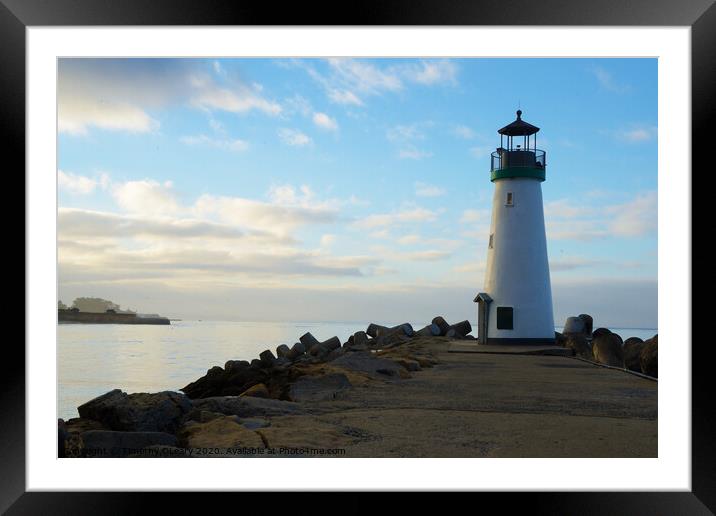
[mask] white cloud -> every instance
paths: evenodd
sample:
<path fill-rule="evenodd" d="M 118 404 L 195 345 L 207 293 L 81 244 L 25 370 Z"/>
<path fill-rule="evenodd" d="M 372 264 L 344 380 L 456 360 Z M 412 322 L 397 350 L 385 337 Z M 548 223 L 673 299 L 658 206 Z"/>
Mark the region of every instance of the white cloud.
<path fill-rule="evenodd" d="M 609 229 L 612 234 L 616 236 L 623 237 L 644 236 L 656 232 L 657 228 L 658 212 L 658 197 L 656 191 L 651 191 L 638 194 L 634 199 L 626 203 L 614 206 L 608 207 L 606 212 L 614 216 L 609 225 Z"/>
<path fill-rule="evenodd" d="M 654 126 L 643 125 L 641 126 L 636 126 L 629 129 L 623 129 L 616 132 L 616 137 L 623 142 L 632 143 L 640 143 L 649 141 L 656 137 L 657 133 L 657 128 Z"/>
<path fill-rule="evenodd" d="M 359 97 L 351 91 L 347 90 L 333 89 L 329 89 L 328 94 L 329 100 L 337 104 L 354 105 L 362 107 L 363 103 Z"/>
<path fill-rule="evenodd" d="M 249 144 L 245 140 L 237 139 L 215 139 L 203 134 L 193 136 L 186 136 L 181 138 L 182 142 L 188 145 L 199 145 L 208 146 L 231 151 L 238 152 L 244 151 L 249 148 Z"/>
<path fill-rule="evenodd" d="M 617 83 L 612 73 L 601 67 L 594 67 L 591 71 L 597 79 L 602 88 L 612 92 L 621 93 L 625 93 L 631 89 L 629 85 Z"/>
<path fill-rule="evenodd" d="M 626 202 L 606 205 L 602 202 L 599 207 L 587 205 L 564 199 L 545 203 L 545 215 L 548 238 L 552 240 L 568 240 L 587 241 L 602 238 L 617 237 L 621 238 L 650 236 L 657 230 L 657 191 L 646 191 L 637 194 L 634 198 Z"/>
<path fill-rule="evenodd" d="M 98 185 L 98 180 L 84 176 L 58 170 L 58 187 L 61 189 L 73 194 L 86 195 L 92 193 Z"/>
<path fill-rule="evenodd" d="M 196 106 L 204 109 L 213 110 L 221 110 L 236 113 L 244 113 L 254 110 L 258 110 L 264 113 L 275 116 L 281 113 L 282 107 L 277 103 L 266 99 L 258 95 L 250 89 L 245 87 L 233 89 L 223 88 L 215 86 L 203 86 L 201 87 L 194 97 L 192 103 Z"/>
<path fill-rule="evenodd" d="M 313 116 L 313 121 L 315 125 L 323 129 L 334 131 L 338 129 L 338 125 L 336 121 L 324 113 L 316 112 Z"/>
<path fill-rule="evenodd" d="M 401 159 L 406 159 L 419 160 L 433 156 L 432 152 L 419 149 L 416 147 L 411 145 L 403 148 L 398 151 L 398 157 Z"/>
<path fill-rule="evenodd" d="M 420 242 L 421 238 L 420 236 L 415 234 L 410 234 L 412 235 L 407 235 L 402 237 L 398 239 L 398 243 L 402 245 L 412 245 Z"/>
<path fill-rule="evenodd" d="M 383 214 L 374 214 L 358 220 L 353 224 L 359 228 L 370 229 L 412 222 L 432 222 L 436 220 L 438 216 L 436 212 L 419 207 L 415 207 L 396 212 Z"/>
<path fill-rule="evenodd" d="M 112 194 L 118 206 L 130 213 L 142 215 L 159 216 L 175 215 L 181 210 L 172 188 L 172 183 L 168 181 L 162 184 L 153 180 L 146 179 L 137 181 L 131 181 L 114 185 L 112 189 Z"/>
<path fill-rule="evenodd" d="M 387 139 L 392 142 L 402 143 L 425 139 L 425 135 L 420 128 L 421 126 L 430 125 L 430 123 L 422 123 L 424 124 L 397 125 L 388 129 L 386 133 Z"/>
<path fill-rule="evenodd" d="M 443 59 L 442 60 L 424 61 L 416 65 L 410 65 L 404 68 L 404 75 L 408 80 L 426 85 L 430 85 L 443 83 L 456 84 L 457 66 L 454 62 Z"/>
<path fill-rule="evenodd" d="M 329 58 L 328 62 L 330 66 L 339 79 L 341 81 L 349 85 L 349 90 L 355 90 L 374 94 L 384 91 L 397 91 L 403 88 L 402 82 L 398 76 L 391 70 L 383 70 L 369 63 L 348 58 Z"/>
<path fill-rule="evenodd" d="M 437 186 L 421 182 L 416 182 L 414 186 L 415 186 L 415 192 L 416 196 L 423 197 L 437 197 L 445 195 L 446 191 L 445 189 Z"/>
<path fill-rule="evenodd" d="M 312 144 L 312 139 L 308 136 L 300 131 L 295 129 L 286 128 L 282 128 L 278 130 L 278 135 L 281 141 L 285 144 L 291 146 L 303 147 Z"/>
<path fill-rule="evenodd" d="M 476 136 L 476 134 L 471 128 L 464 125 L 457 125 L 453 130 L 453 134 L 458 137 L 467 140 L 474 139 Z"/>
<path fill-rule="evenodd" d="M 489 222 L 490 211 L 485 209 L 481 210 L 471 209 L 464 210 L 460 219 L 460 223 L 466 224 L 478 222 Z"/>
<path fill-rule="evenodd" d="M 237 78 L 229 75 L 227 71 L 213 62 L 185 59 L 90 59 L 65 58 L 58 61 L 58 128 L 61 133 L 84 135 L 90 128 L 141 133 L 156 131 L 161 126 L 153 113 L 173 104 L 188 104 L 207 111 L 218 110 L 240 113 L 257 110 L 273 116 L 281 113 L 281 105 L 263 97 L 257 88 L 245 85 Z"/>

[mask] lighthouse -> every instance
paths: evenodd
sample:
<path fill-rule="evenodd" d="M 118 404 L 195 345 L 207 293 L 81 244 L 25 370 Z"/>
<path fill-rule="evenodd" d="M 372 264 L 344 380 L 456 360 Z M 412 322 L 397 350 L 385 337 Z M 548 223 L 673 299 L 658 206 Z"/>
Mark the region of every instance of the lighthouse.
<path fill-rule="evenodd" d="M 536 147 L 538 127 L 521 120 L 522 111 L 518 110 L 516 120 L 500 129 L 500 146 L 491 156 L 491 179 L 494 189 L 484 288 L 474 300 L 478 305 L 478 344 L 555 344 L 555 333 L 541 185 L 546 180 L 546 153 Z"/>

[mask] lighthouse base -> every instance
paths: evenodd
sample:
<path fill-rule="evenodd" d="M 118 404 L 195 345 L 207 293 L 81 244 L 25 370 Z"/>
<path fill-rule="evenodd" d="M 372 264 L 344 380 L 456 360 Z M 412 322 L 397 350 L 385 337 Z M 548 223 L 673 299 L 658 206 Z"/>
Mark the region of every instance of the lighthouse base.
<path fill-rule="evenodd" d="M 487 345 L 556 345 L 556 338 L 493 338 L 487 337 Z"/>

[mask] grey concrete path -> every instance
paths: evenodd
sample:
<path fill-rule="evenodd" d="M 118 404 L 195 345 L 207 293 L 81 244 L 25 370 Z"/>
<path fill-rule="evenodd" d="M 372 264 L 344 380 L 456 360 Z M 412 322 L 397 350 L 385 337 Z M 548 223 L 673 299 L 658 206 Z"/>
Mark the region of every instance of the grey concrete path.
<path fill-rule="evenodd" d="M 346 455 L 356 457 L 657 457 L 657 383 L 619 371 L 602 368 L 566 357 L 552 356 L 469 353 L 449 353 L 448 344 L 441 342 L 433 347 L 442 363 L 436 367 L 413 373 L 410 379 L 355 387 L 343 392 L 339 399 L 306 405 L 309 414 L 302 418 L 287 417 L 285 423 L 294 435 L 316 432 L 322 436 L 317 442 L 328 442 L 346 449 Z M 282 418 L 274 418 L 273 423 L 280 430 Z"/>

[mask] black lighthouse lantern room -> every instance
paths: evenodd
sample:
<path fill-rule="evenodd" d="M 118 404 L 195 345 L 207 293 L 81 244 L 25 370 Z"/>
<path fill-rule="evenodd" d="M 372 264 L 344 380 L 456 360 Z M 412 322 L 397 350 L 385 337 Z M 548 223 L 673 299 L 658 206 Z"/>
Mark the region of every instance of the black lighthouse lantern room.
<path fill-rule="evenodd" d="M 536 134 L 540 128 L 528 123 L 521 119 L 522 111 L 516 110 L 517 119 L 504 127 L 497 131 L 501 136 L 501 141 L 500 148 L 510 151 L 520 151 L 518 150 L 532 151 L 536 150 Z M 505 136 L 507 140 L 505 148 Z M 520 141 L 519 137 L 523 137 Z"/>

